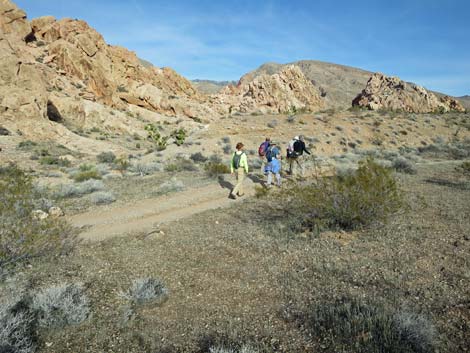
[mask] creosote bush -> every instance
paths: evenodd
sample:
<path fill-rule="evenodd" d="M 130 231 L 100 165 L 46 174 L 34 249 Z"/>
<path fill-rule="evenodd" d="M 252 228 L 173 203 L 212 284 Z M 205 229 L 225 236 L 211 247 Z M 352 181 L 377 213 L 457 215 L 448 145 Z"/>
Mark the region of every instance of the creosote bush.
<path fill-rule="evenodd" d="M 385 222 L 391 214 L 398 212 L 403 206 L 403 195 L 391 170 L 378 164 L 370 158 L 359 162 L 359 168 L 354 172 L 341 176 L 319 179 L 317 183 L 306 186 L 296 186 L 278 194 L 279 202 L 287 202 L 285 211 L 297 217 L 302 214 L 304 226 L 310 230 L 326 228 L 352 230 L 379 222 Z"/>
<path fill-rule="evenodd" d="M 53 256 L 71 250 L 76 243 L 76 233 L 68 223 L 61 219 L 48 218 L 44 220 L 37 220 L 32 214 L 36 207 L 38 195 L 34 191 L 31 178 L 15 166 L 0 168 L 0 275 L 12 268 L 17 264 L 32 258 L 42 256 Z"/>
<path fill-rule="evenodd" d="M 207 175 L 208 176 L 212 178 L 216 178 L 222 174 L 229 174 L 230 172 L 230 168 L 226 165 L 222 163 L 212 162 L 208 162 L 205 166 L 204 168 Z"/>

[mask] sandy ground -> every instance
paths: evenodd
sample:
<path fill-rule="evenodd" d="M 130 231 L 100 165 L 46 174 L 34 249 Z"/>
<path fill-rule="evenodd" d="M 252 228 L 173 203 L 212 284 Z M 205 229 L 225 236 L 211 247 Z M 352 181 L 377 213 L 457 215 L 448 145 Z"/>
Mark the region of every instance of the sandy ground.
<path fill-rule="evenodd" d="M 228 198 L 229 192 L 234 182 L 234 178 L 226 177 L 227 181 L 223 181 L 199 188 L 190 189 L 171 195 L 167 195 L 155 198 L 140 200 L 131 204 L 121 205 L 115 207 L 111 206 L 105 209 L 91 211 L 75 215 L 69 218 L 73 225 L 82 229 L 80 236 L 85 240 L 99 241 L 118 236 L 124 236 L 130 233 L 154 232 L 160 224 L 179 220 L 204 211 L 231 206 L 236 202 L 240 202 L 243 198 L 232 200 Z M 244 180 L 245 192 L 244 198 L 254 195 L 254 183 L 249 177 Z"/>

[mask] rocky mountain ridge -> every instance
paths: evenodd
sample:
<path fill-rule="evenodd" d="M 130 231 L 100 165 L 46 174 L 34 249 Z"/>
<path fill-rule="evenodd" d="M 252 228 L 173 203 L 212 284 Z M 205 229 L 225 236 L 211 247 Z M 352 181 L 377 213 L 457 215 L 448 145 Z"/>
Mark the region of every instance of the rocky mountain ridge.
<path fill-rule="evenodd" d="M 396 77 L 389 77 L 379 73 L 375 73 L 369 80 L 365 88 L 352 102 L 353 106 L 357 106 L 367 108 L 371 110 L 380 110 L 380 109 L 418 113 L 445 112 L 453 111 L 464 112 L 465 108 L 456 100 L 448 96 L 444 96 L 439 98 L 436 95 L 417 85 L 405 82 Z"/>

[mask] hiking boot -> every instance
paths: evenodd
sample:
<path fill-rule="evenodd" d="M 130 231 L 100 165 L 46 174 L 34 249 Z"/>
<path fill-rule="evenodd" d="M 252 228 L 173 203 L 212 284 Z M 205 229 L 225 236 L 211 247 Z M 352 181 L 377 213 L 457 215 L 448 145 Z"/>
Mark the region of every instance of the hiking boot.
<path fill-rule="evenodd" d="M 229 197 L 229 199 L 231 199 L 235 200 L 236 198 L 236 196 L 232 194 L 230 194 Z"/>

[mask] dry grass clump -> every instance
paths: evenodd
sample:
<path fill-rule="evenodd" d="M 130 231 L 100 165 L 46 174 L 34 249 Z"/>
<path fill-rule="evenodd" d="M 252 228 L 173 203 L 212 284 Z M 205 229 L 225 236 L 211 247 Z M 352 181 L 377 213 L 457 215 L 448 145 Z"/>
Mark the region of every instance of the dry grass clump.
<path fill-rule="evenodd" d="M 190 157 L 191 160 L 196 163 L 205 163 L 208 159 L 208 158 L 204 156 L 201 152 L 199 152 L 192 154 Z"/>
<path fill-rule="evenodd" d="M 150 303 L 156 304 L 160 304 L 164 302 L 168 297 L 168 290 L 163 283 L 163 282 L 158 279 L 148 277 L 144 278 L 141 278 L 134 280 L 130 288 L 125 292 L 120 295 L 132 302 L 131 303 L 140 305 Z"/>
<path fill-rule="evenodd" d="M 165 167 L 165 171 L 170 172 L 174 172 L 191 171 L 193 172 L 198 170 L 198 166 L 190 159 L 183 158 L 179 157 L 181 158 L 177 158 L 169 164 L 168 163 Z"/>
<path fill-rule="evenodd" d="M 158 188 L 158 194 L 165 194 L 173 192 L 177 192 L 183 190 L 185 187 L 182 181 L 178 180 L 175 178 L 171 178 L 171 179 L 161 184 Z"/>
<path fill-rule="evenodd" d="M 161 170 L 161 165 L 162 164 L 153 162 L 154 163 L 135 162 L 137 163 L 132 163 L 131 168 L 130 166 L 130 171 L 142 176 L 150 175 Z"/>
<path fill-rule="evenodd" d="M 0 306 L 0 352 L 5 353 L 32 353 L 36 351 L 37 342 L 36 323 L 35 316 L 28 308 L 25 302 L 21 301 L 11 302 L 3 302 Z"/>
<path fill-rule="evenodd" d="M 212 162 L 212 161 L 207 163 L 204 167 L 207 176 L 211 177 L 212 178 L 216 178 L 223 174 L 229 174 L 230 172 L 230 168 L 225 164 L 218 162 Z"/>
<path fill-rule="evenodd" d="M 116 159 L 116 155 L 112 152 L 103 152 L 97 155 L 97 159 L 99 163 L 114 163 L 114 162 Z"/>
<path fill-rule="evenodd" d="M 50 218 L 39 220 L 32 216 L 37 204 L 37 193 L 34 192 L 31 178 L 15 166 L 4 167 L 0 169 L 0 275 L 16 264 L 35 257 L 44 256 L 52 256 L 70 250 L 76 243 L 76 234 L 69 224 L 63 220 Z"/>
<path fill-rule="evenodd" d="M 80 183 L 72 184 L 61 184 L 55 192 L 55 196 L 59 198 L 64 198 L 77 197 L 92 193 L 97 191 L 101 191 L 105 189 L 104 183 L 100 180 L 96 180 L 92 179 L 93 180 L 88 180 Z"/>
<path fill-rule="evenodd" d="M 409 174 L 416 174 L 417 172 L 416 168 L 415 167 L 412 162 L 405 158 L 401 156 L 400 156 L 395 159 L 394 159 L 392 163 L 392 167 L 399 172 Z"/>
<path fill-rule="evenodd" d="M 93 204 L 99 205 L 103 205 L 112 203 L 116 201 L 116 198 L 113 193 L 106 191 L 100 191 L 102 192 L 97 192 L 90 195 L 90 199 Z"/>
<path fill-rule="evenodd" d="M 67 325 L 74 325 L 79 324 L 87 319 L 90 315 L 89 302 L 87 297 L 84 293 L 82 284 L 66 284 L 55 286 L 44 289 L 34 295 L 31 307 L 37 314 L 39 327 L 52 328 L 61 328 Z"/>
<path fill-rule="evenodd" d="M 367 353 L 372 352 L 407 353 L 419 353 L 434 352 L 436 333 L 431 323 L 419 315 L 393 310 L 379 303 L 373 303 L 348 297 L 318 302 L 307 313 L 297 314 L 298 322 L 308 334 L 313 337 L 321 351 L 328 352 L 354 352 Z"/>

